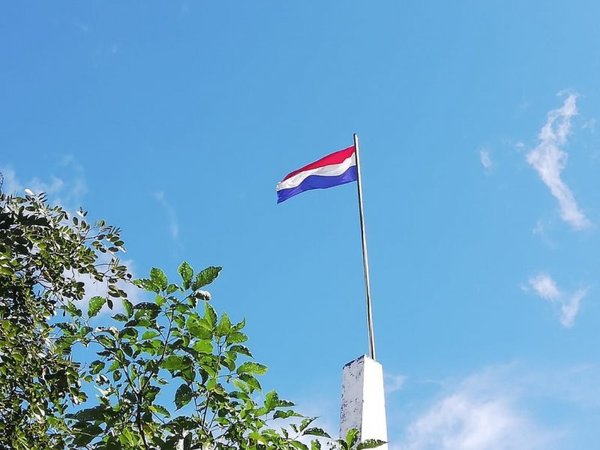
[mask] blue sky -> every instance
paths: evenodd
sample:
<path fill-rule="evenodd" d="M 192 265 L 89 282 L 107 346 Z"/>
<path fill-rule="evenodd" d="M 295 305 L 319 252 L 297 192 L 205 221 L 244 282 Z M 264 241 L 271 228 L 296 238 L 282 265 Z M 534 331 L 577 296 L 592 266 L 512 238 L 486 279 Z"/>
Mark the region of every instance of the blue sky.
<path fill-rule="evenodd" d="M 558 2 L 485 1 L 429 2 L 312 0 L 308 1 L 54 2 L 9 2 L 0 6 L 0 169 L 5 177 L 4 190 L 41 189 L 70 209 L 82 207 L 124 229 L 130 267 L 141 277 L 156 265 L 173 274 L 183 259 L 197 268 L 218 264 L 225 268 L 212 289 L 214 306 L 238 319 L 246 317 L 254 355 L 271 368 L 265 381 L 332 430 L 337 430 L 342 365 L 367 351 L 359 226 L 354 185 L 306 193 L 276 206 L 275 185 L 288 172 L 352 143 L 352 132 L 360 135 L 378 358 L 386 370 L 389 433 L 392 449 L 595 449 L 600 445 L 600 351 L 598 346 L 600 219 L 600 144 L 597 121 L 600 116 L 600 51 L 599 4 L 589 1 Z"/>

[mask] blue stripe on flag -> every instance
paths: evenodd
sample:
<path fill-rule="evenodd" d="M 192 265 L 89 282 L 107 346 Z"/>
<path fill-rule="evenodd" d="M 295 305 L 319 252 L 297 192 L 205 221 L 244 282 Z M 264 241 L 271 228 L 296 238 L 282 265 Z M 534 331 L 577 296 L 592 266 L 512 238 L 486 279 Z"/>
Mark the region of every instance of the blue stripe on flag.
<path fill-rule="evenodd" d="M 281 190 L 277 192 L 278 199 L 276 203 L 280 203 L 296 195 L 308 190 L 317 189 L 324 189 L 351 182 L 357 180 L 357 168 L 355 165 L 350 167 L 343 173 L 337 176 L 321 176 L 313 175 L 308 177 L 299 185 L 293 188 Z"/>

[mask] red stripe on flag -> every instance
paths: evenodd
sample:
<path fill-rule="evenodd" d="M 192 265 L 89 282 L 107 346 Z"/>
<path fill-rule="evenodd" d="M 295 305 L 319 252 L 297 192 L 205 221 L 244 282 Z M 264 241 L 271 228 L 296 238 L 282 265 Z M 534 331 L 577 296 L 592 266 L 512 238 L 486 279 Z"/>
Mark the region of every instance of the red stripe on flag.
<path fill-rule="evenodd" d="M 290 173 L 284 177 L 283 181 L 301 172 L 308 170 L 314 169 L 325 166 L 334 164 L 338 164 L 342 162 L 351 156 L 355 151 L 355 147 L 351 146 L 343 150 L 338 151 L 330 154 L 324 157 L 301 168 Z"/>

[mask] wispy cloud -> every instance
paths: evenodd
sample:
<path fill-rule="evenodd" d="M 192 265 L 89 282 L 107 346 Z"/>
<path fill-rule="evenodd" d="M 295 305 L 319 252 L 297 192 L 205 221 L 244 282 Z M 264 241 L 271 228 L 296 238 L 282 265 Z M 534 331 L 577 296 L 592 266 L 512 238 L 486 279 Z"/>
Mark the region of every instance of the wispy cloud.
<path fill-rule="evenodd" d="M 506 382 L 503 373 L 504 369 L 483 370 L 469 377 L 443 395 L 409 425 L 406 432 L 404 442 L 391 448 L 399 450 L 471 450 L 548 449 L 559 437 L 557 433 L 544 427 L 520 404 L 519 391 Z"/>
<path fill-rule="evenodd" d="M 168 201 L 164 192 L 162 191 L 157 191 L 154 195 L 155 198 L 163 208 L 166 214 L 168 221 L 170 234 L 173 239 L 177 240 L 179 236 L 179 226 L 176 214 L 174 209 Z"/>
<path fill-rule="evenodd" d="M 569 328 L 573 326 L 581 305 L 581 301 L 584 299 L 588 292 L 587 288 L 577 290 L 569 294 L 560 290 L 556 283 L 548 274 L 541 273 L 528 279 L 528 285 L 538 296 L 554 305 L 558 307 L 560 322 L 564 327 Z"/>
<path fill-rule="evenodd" d="M 401 390 L 404 386 L 406 382 L 407 377 L 404 375 L 399 375 L 387 373 L 384 373 L 384 379 L 385 391 L 388 396 L 393 393 Z"/>
<path fill-rule="evenodd" d="M 92 30 L 92 26 L 87 23 L 78 19 L 74 19 L 76 20 L 73 20 L 72 24 L 75 28 L 84 33 L 90 33 Z"/>
<path fill-rule="evenodd" d="M 579 289 L 561 301 L 560 309 L 561 313 L 560 316 L 561 324 L 566 327 L 570 327 L 573 326 L 576 317 L 579 311 L 581 302 L 586 296 L 588 292 L 588 289 Z"/>
<path fill-rule="evenodd" d="M 513 362 L 485 367 L 459 379 L 427 380 L 407 383 L 402 387 L 409 392 L 418 385 L 425 383 L 433 389 L 419 390 L 419 401 L 408 400 L 408 396 L 387 399 L 388 411 L 389 450 L 554 450 L 572 448 L 585 448 L 586 438 L 598 442 L 600 431 L 595 425 L 595 419 L 600 413 L 600 391 L 597 380 L 600 376 L 600 364 L 581 364 L 565 367 L 549 366 L 539 367 Z M 292 396 L 305 399 L 296 408 L 306 416 L 322 416 L 317 425 L 335 433 L 339 408 L 338 399 L 321 393 L 317 400 L 311 401 L 301 394 Z"/>
<path fill-rule="evenodd" d="M 484 168 L 484 169 L 489 170 L 493 167 L 493 162 L 491 158 L 491 155 L 489 150 L 484 148 L 479 151 L 480 160 L 481 164 Z"/>
<path fill-rule="evenodd" d="M 44 192 L 47 194 L 51 202 L 59 204 L 65 208 L 74 211 L 81 207 L 81 203 L 87 191 L 87 187 L 84 168 L 77 161 L 73 156 L 63 156 L 59 161 L 55 168 L 60 174 L 60 176 L 51 174 L 44 178 L 34 177 L 28 179 L 24 181 L 19 178 L 13 168 L 9 166 L 4 167 L 0 167 L 0 171 L 4 176 L 3 192 L 10 194 L 22 194 L 26 188 L 37 194 Z"/>
<path fill-rule="evenodd" d="M 577 115 L 576 94 L 569 94 L 561 107 L 548 112 L 547 121 L 538 134 L 539 143 L 532 151 L 527 154 L 527 162 L 533 167 L 559 203 L 560 214 L 561 218 L 575 229 L 580 230 L 588 227 L 592 224 L 578 206 L 573 194 L 561 177 L 561 173 L 566 166 L 568 155 L 562 148 L 566 143 L 571 131 L 571 124 L 573 117 Z"/>
<path fill-rule="evenodd" d="M 535 424 L 512 405 L 510 401 L 501 397 L 484 399 L 475 397 L 465 388 L 442 399 L 431 407 L 424 415 L 412 423 L 408 431 L 407 443 L 400 448 L 408 450 L 452 450 L 459 449 L 463 450 L 538 449 L 544 449 L 547 443 L 536 431 Z"/>
<path fill-rule="evenodd" d="M 541 273 L 536 276 L 529 279 L 529 284 L 536 294 L 544 299 L 553 301 L 558 299 L 561 295 L 559 290 L 554 280 L 547 274 Z"/>
<path fill-rule="evenodd" d="M 540 238 L 542 242 L 551 248 L 556 248 L 557 246 L 550 233 L 552 222 L 548 220 L 539 219 L 536 223 L 532 230 L 532 233 Z"/>
<path fill-rule="evenodd" d="M 24 189 L 17 177 L 15 171 L 10 167 L 0 167 L 0 172 L 3 176 L 3 183 L 1 187 L 2 191 L 8 194 L 12 194 L 20 192 Z"/>
<path fill-rule="evenodd" d="M 585 130 L 589 130 L 591 134 L 595 133 L 597 124 L 597 120 L 595 118 L 591 118 L 582 124 L 581 128 Z"/>

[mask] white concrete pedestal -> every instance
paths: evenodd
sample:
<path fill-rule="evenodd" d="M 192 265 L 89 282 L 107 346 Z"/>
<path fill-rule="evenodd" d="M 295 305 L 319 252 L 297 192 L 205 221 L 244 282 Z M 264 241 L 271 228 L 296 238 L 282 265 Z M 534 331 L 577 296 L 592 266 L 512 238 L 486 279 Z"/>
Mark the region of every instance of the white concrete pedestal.
<path fill-rule="evenodd" d="M 359 429 L 361 442 L 368 439 L 379 439 L 387 442 L 387 430 L 385 404 L 383 374 L 382 364 L 364 355 L 345 365 L 343 369 L 342 396 L 340 428 L 341 437 L 345 437 L 349 429 L 354 428 Z M 386 444 L 376 448 L 383 450 L 387 450 L 389 446 Z"/>

